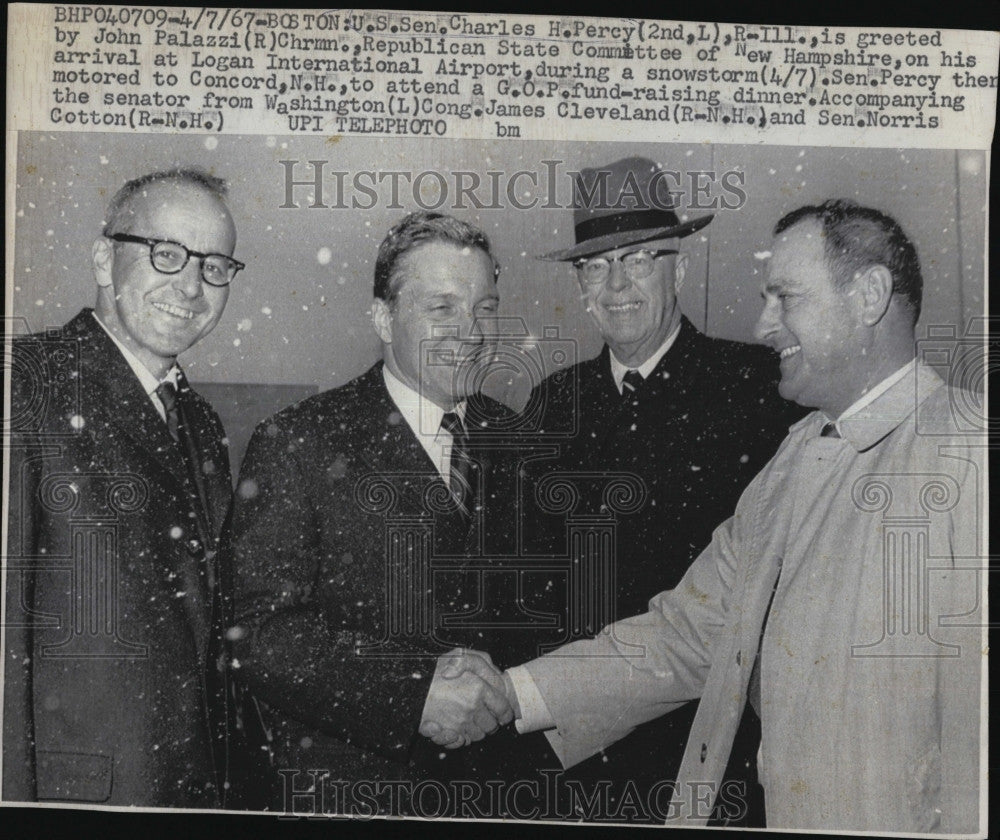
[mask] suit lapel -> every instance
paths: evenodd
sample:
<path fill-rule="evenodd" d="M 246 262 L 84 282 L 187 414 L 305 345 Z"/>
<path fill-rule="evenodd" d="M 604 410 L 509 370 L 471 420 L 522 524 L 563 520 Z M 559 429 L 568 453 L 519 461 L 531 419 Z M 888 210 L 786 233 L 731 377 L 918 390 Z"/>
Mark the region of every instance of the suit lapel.
<path fill-rule="evenodd" d="M 590 449 L 603 445 L 608 438 L 616 432 L 618 419 L 625 409 L 626 403 L 616 386 L 611 371 L 609 346 L 605 345 L 600 355 L 590 363 L 592 369 L 582 372 L 580 384 L 581 398 L 581 419 L 587 423 L 581 426 L 577 439 Z"/>
<path fill-rule="evenodd" d="M 357 455 L 370 473 L 403 474 L 426 476 L 428 480 L 445 484 L 435 465 L 391 398 L 385 385 L 380 362 L 359 383 L 359 416 L 363 421 L 370 420 L 371 430 L 367 432 L 368 445 L 361 447 Z M 466 517 L 457 513 L 453 516 L 441 514 L 435 516 L 437 537 L 436 541 L 441 547 L 448 546 L 454 551 L 460 547 L 464 550 L 471 542 L 475 517 Z M 414 501 L 421 514 L 431 513 L 423 503 Z M 423 484 L 421 480 L 416 497 L 423 500 Z"/>
<path fill-rule="evenodd" d="M 214 473 L 217 470 L 206 442 L 212 437 L 210 420 L 189 385 L 182 371 L 178 368 L 178 406 L 186 435 L 193 447 L 193 451 L 188 455 L 182 449 L 182 457 L 192 457 L 194 462 L 191 468 L 185 463 L 189 480 L 197 496 L 192 500 L 197 509 L 203 542 L 209 547 L 214 541 L 216 518 L 214 501 L 210 492 L 207 471 Z"/>
<path fill-rule="evenodd" d="M 698 333 L 686 318 L 682 316 L 679 333 L 673 344 L 643 383 L 643 392 L 645 399 L 639 399 L 640 412 L 644 407 L 655 407 L 655 411 L 667 422 L 685 413 L 686 399 L 693 378 L 697 376 L 700 365 L 697 352 Z"/>
<path fill-rule="evenodd" d="M 209 404 L 191 388 L 181 369 L 178 376 L 179 389 L 184 392 L 184 403 L 188 424 L 188 430 L 195 444 L 199 463 L 199 472 L 206 498 L 208 526 L 211 535 L 219 534 L 230 503 L 233 490 L 228 448 L 223 440 L 224 434 L 217 417 Z"/>
<path fill-rule="evenodd" d="M 640 415 L 654 412 L 657 423 L 667 424 L 682 417 L 687 412 L 687 395 L 699 370 L 698 347 L 700 335 L 683 315 L 677 338 L 643 382 L 638 395 L 636 410 Z M 599 440 L 604 441 L 619 429 L 618 418 L 628 410 L 628 401 L 618 391 L 611 373 L 609 349 L 606 345 L 599 359 L 599 365 L 593 376 L 593 392 L 589 395 L 596 407 L 595 413 L 596 428 L 587 431 L 588 436 L 593 430 Z"/>
<path fill-rule="evenodd" d="M 438 475 L 437 469 L 412 430 L 391 398 L 385 386 L 382 371 L 382 362 L 372 368 L 358 383 L 357 418 L 365 444 L 359 447 L 356 456 L 372 473 L 422 473 L 430 475 Z"/>
<path fill-rule="evenodd" d="M 114 343 L 89 311 L 85 310 L 67 325 L 67 332 L 81 341 L 82 390 L 88 393 L 88 401 L 105 409 L 114 427 L 110 434 L 126 439 L 136 451 L 141 452 L 176 484 L 177 498 L 190 503 L 186 465 L 179 449 L 135 374 Z M 200 659 L 205 659 L 210 628 L 211 597 L 204 574 L 205 552 L 209 552 L 208 563 L 215 550 L 213 534 L 199 534 L 200 550 L 189 540 L 169 557 L 159 558 L 163 565 L 181 577 L 185 597 L 172 599 L 180 604 L 191 628 Z M 177 593 L 176 583 L 164 580 L 172 595 Z"/>
<path fill-rule="evenodd" d="M 668 424 L 685 413 L 680 403 L 690 387 L 692 377 L 697 375 L 698 363 L 697 356 L 699 334 L 686 318 L 682 316 L 680 330 L 676 340 L 642 384 L 636 409 L 629 408 L 629 403 L 618 390 L 611 372 L 610 349 L 606 344 L 600 355 L 584 365 L 580 378 L 581 427 L 575 441 L 590 454 L 606 445 L 621 432 L 625 413 L 635 410 L 641 416 L 652 412 L 657 424 Z"/>
<path fill-rule="evenodd" d="M 186 475 L 184 462 L 162 419 L 133 371 L 112 340 L 96 321 L 90 310 L 85 310 L 66 326 L 68 330 L 81 340 L 81 356 L 82 390 L 90 393 L 93 403 L 105 407 L 118 433 L 128 438 L 137 449 L 144 452 L 183 485 Z"/>

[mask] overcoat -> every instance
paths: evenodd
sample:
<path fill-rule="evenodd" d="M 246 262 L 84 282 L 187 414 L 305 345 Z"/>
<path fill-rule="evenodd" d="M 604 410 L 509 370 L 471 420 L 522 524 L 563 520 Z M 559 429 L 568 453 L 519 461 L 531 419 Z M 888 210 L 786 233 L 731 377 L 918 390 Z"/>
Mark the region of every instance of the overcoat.
<path fill-rule="evenodd" d="M 622 620 L 592 640 L 576 642 L 527 666 L 558 727 L 558 742 L 568 763 L 619 739 L 641 722 L 665 713 L 690 697 L 701 697 L 669 809 L 665 800 L 659 818 L 675 824 L 704 825 L 714 800 L 727 794 L 721 782 L 742 709 L 757 693 L 763 727 L 761 758 L 768 828 L 784 829 L 974 833 L 978 826 L 983 722 L 981 691 L 985 650 L 984 532 L 986 433 L 969 420 L 975 397 L 946 387 L 935 371 L 920 365 L 861 411 L 840 421 L 842 437 L 820 436 L 826 418 L 816 411 L 795 425 L 777 453 L 743 493 L 734 515 L 722 524 L 676 588 L 656 595 L 645 614 Z"/>

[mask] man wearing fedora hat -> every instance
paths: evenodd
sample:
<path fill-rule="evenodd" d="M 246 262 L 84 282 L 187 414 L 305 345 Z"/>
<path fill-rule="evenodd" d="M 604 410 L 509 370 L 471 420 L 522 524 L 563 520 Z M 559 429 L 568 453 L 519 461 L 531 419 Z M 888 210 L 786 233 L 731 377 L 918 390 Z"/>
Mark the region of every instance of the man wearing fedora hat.
<path fill-rule="evenodd" d="M 527 461 L 521 493 L 526 547 L 532 556 L 573 554 L 567 539 L 567 513 L 543 510 L 546 483 L 559 474 L 580 497 L 573 516 L 607 516 L 606 485 L 617 476 L 630 476 L 638 496 L 627 513 L 616 514 L 606 592 L 573 592 L 548 571 L 537 577 L 522 572 L 523 606 L 532 613 L 558 616 L 558 625 L 530 626 L 499 633 L 489 649 L 500 666 L 513 665 L 552 649 L 557 644 L 597 633 L 607 621 L 645 611 L 650 593 L 674 587 L 710 539 L 713 527 L 730 513 L 742 490 L 773 453 L 801 412 L 778 396 L 778 359 L 766 348 L 710 338 L 699 332 L 680 311 L 676 294 L 689 262 L 680 241 L 709 224 L 711 215 L 681 222 L 673 206 L 665 170 L 651 160 L 634 157 L 578 173 L 574 193 L 575 245 L 541 257 L 573 264 L 584 304 L 606 343 L 600 355 L 549 377 L 535 388 L 527 404 L 543 406 L 535 444 L 553 443 L 550 456 Z M 607 785 L 611 809 L 628 782 L 644 802 L 648 791 L 677 772 L 697 703 L 639 728 L 630 736 L 567 774 L 584 784 Z M 558 767 L 540 733 L 534 750 L 522 742 L 509 758 L 508 776 L 545 755 Z M 606 604 L 585 627 L 570 618 L 574 603 L 597 598 Z M 747 758 L 755 751 L 754 719 L 747 723 Z M 633 821 L 646 822 L 642 808 L 627 814 Z M 734 755 L 734 766 L 752 764 Z"/>

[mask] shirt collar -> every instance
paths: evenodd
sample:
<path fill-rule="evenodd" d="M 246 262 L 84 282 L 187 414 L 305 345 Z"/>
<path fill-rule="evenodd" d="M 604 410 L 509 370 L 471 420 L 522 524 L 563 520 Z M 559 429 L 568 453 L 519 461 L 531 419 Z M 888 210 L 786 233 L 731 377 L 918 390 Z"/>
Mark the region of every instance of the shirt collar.
<path fill-rule="evenodd" d="M 114 334 L 101 320 L 96 311 L 92 311 L 93 316 L 102 329 L 107 333 L 139 380 L 146 394 L 151 397 L 155 395 L 156 389 L 163 381 L 170 381 L 176 388 L 178 384 L 179 367 L 175 361 L 162 380 L 158 380 L 130 349 L 123 343 Z"/>
<path fill-rule="evenodd" d="M 637 370 L 644 379 L 648 377 L 674 343 L 680 331 L 681 320 L 667 337 L 654 354 L 638 367 L 627 367 L 620 362 L 609 348 L 612 375 L 617 389 L 621 393 L 623 389 L 622 384 L 625 374 L 630 370 Z"/>
<path fill-rule="evenodd" d="M 870 389 L 858 400 L 840 415 L 836 422 L 837 431 L 859 452 L 868 449 L 882 439 L 915 412 L 918 402 L 944 384 L 938 375 L 930 368 L 916 363 L 915 358 Z M 817 412 L 817 422 L 826 423 L 829 419 L 821 412 Z"/>
<path fill-rule="evenodd" d="M 435 437 L 439 431 L 445 410 L 429 399 L 425 398 L 394 375 L 387 366 L 383 364 L 383 376 L 386 387 L 392 400 L 396 405 L 407 424 L 417 437 L 424 436 Z M 453 410 L 464 421 L 466 402 L 462 401 Z"/>

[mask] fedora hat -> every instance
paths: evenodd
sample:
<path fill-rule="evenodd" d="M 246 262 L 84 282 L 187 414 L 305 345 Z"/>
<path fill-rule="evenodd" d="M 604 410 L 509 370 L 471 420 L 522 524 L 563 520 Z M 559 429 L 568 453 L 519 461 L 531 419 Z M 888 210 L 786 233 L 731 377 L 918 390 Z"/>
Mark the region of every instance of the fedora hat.
<path fill-rule="evenodd" d="M 574 177 L 574 210 L 575 246 L 543 255 L 539 259 L 554 261 L 571 261 L 629 245 L 662 238 L 684 237 L 706 226 L 714 216 L 709 215 L 681 223 L 674 211 L 667 174 L 660 165 L 646 158 L 630 157 L 594 169 L 584 168 Z"/>

